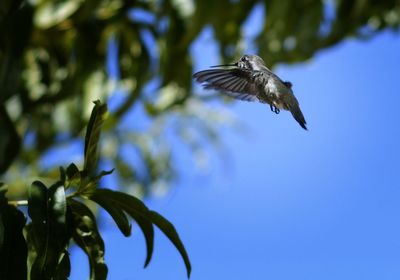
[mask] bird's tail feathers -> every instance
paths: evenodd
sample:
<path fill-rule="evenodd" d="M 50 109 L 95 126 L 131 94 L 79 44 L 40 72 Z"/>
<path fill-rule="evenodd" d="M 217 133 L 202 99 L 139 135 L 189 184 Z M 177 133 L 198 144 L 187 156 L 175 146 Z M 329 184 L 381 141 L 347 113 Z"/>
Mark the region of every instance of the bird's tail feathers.
<path fill-rule="evenodd" d="M 303 129 L 308 130 L 306 126 L 306 124 L 307 124 L 303 114 L 298 104 L 293 105 L 295 106 L 290 106 L 290 108 L 289 108 L 291 113 L 294 118 L 299 124 Z"/>

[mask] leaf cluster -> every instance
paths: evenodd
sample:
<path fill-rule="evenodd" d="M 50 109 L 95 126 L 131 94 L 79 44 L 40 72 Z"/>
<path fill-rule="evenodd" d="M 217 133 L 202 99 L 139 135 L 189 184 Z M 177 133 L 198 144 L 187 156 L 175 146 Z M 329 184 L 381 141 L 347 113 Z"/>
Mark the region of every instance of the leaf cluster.
<path fill-rule="evenodd" d="M 109 213 L 124 236 L 131 236 L 131 218 L 138 224 L 144 235 L 147 248 L 147 254 L 144 266 L 148 265 L 152 257 L 154 242 L 154 226 L 158 227 L 169 239 L 179 252 L 184 260 L 188 277 L 190 276 L 191 266 L 189 258 L 177 232 L 172 224 L 168 220 L 158 213 L 149 209 L 140 199 L 125 193 L 105 188 L 99 188 L 99 181 L 104 176 L 109 175 L 112 171 L 103 171 L 96 175 L 98 156 L 98 145 L 102 125 L 107 115 L 107 107 L 96 100 L 86 132 L 84 156 L 85 160 L 82 171 L 72 162 L 66 169 L 60 168 L 60 179 L 49 187 L 42 182 L 37 180 L 30 184 L 27 204 L 30 221 L 28 223 L 23 213 L 14 205 L 19 203 L 8 201 L 5 195 L 7 188 L 3 185 L 0 189 L 0 260 L 0 279 L 29 279 L 33 280 L 56 279 L 67 279 L 70 273 L 71 267 L 68 250 L 72 241 L 80 247 L 88 257 L 90 266 L 90 279 L 106 279 L 108 270 L 105 260 L 105 245 L 97 225 L 95 214 L 87 205 L 87 201 L 92 201 Z"/>
<path fill-rule="evenodd" d="M 309 59 L 319 51 L 337 44 L 349 37 L 370 38 L 385 29 L 398 30 L 400 22 L 400 5 L 398 0 L 377 1 L 371 0 L 346 1 L 300 0 L 296 1 L 266 0 L 235 1 L 229 0 L 158 1 L 110 0 L 43 0 L 39 1 L 1 0 L 0 6 L 0 136 L 0 174 L 7 172 L 7 177 L 17 183 L 22 172 L 29 168 L 31 176 L 39 176 L 49 171 L 39 163 L 48 151 L 79 139 L 90 116 L 90 100 L 108 100 L 116 91 L 124 95 L 112 111 L 110 125 L 103 129 L 104 139 L 113 147 L 102 155 L 114 164 L 121 186 L 130 186 L 135 181 L 135 193 L 149 194 L 155 185 L 169 185 L 178 175 L 174 164 L 175 152 L 166 134 L 173 134 L 197 156 L 211 142 L 218 148 L 217 124 L 227 124 L 224 114 L 206 107 L 205 99 L 193 95 L 191 78 L 194 58 L 191 49 L 206 30 L 211 34 L 222 60 L 226 63 L 238 58 L 249 47 L 262 56 L 271 68 L 278 63 L 293 63 Z M 119 125 L 127 115 L 143 112 L 148 123 L 144 128 L 133 127 L 121 129 Z M 257 29 L 247 34 L 249 20 L 256 8 L 264 14 L 257 21 Z M 132 166 L 124 157 L 124 146 L 137 156 L 139 164 Z M 189 121 L 199 135 L 188 128 Z M 57 169 L 56 165 L 49 168 Z"/>

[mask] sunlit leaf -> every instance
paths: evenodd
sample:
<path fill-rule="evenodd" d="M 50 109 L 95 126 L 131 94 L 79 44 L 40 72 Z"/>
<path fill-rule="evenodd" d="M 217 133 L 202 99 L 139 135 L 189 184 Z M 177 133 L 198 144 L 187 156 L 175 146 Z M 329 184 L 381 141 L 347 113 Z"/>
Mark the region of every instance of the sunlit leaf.
<path fill-rule="evenodd" d="M 49 28 L 55 25 L 60 23 L 65 20 L 77 11 L 77 10 L 83 2 L 82 0 L 72 0 L 68 1 L 42 1 L 41 5 L 39 5 L 37 12 L 34 19 L 36 25 L 41 28 Z"/>
<path fill-rule="evenodd" d="M 85 157 L 84 164 L 84 170 L 90 177 L 95 170 L 96 170 L 98 161 L 98 145 L 100 137 L 101 128 L 103 123 L 107 116 L 107 105 L 103 104 L 98 100 L 97 100 L 93 109 L 87 127 L 85 138 L 85 146 L 84 153 Z"/>

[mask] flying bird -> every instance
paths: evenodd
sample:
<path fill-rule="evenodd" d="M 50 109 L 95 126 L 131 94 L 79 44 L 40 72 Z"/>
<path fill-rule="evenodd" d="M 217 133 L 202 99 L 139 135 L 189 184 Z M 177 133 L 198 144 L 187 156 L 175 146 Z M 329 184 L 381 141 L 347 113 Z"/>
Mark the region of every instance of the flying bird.
<path fill-rule="evenodd" d="M 307 130 L 305 119 L 299 105 L 298 101 L 294 95 L 292 89 L 292 84 L 287 81 L 283 81 L 269 69 L 267 68 L 263 59 L 256 55 L 244 55 L 236 63 L 212 66 L 210 68 L 217 68 L 197 72 L 193 76 L 196 81 L 202 84 L 205 89 L 212 89 L 217 90 L 231 97 L 242 100 L 249 101 L 257 101 L 263 103 L 269 104 L 271 111 L 277 114 L 283 109 L 289 111 L 302 128 Z"/>

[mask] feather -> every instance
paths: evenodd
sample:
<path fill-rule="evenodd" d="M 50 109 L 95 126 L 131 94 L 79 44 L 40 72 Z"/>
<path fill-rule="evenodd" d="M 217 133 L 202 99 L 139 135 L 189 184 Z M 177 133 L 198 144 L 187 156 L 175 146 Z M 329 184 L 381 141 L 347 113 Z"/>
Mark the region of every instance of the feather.
<path fill-rule="evenodd" d="M 257 84 L 255 80 L 253 79 L 254 75 L 254 71 L 250 71 L 246 69 L 234 68 L 236 69 L 218 69 L 206 70 L 198 72 L 193 75 L 196 81 L 202 83 L 205 89 L 211 89 L 218 90 L 227 95 L 233 98 L 241 100 L 250 101 L 260 101 L 257 97 L 257 93 L 259 92 L 258 87 L 262 86 L 261 84 Z M 257 75 L 265 75 L 265 79 L 269 79 L 268 78 L 267 74 L 257 71 Z"/>

